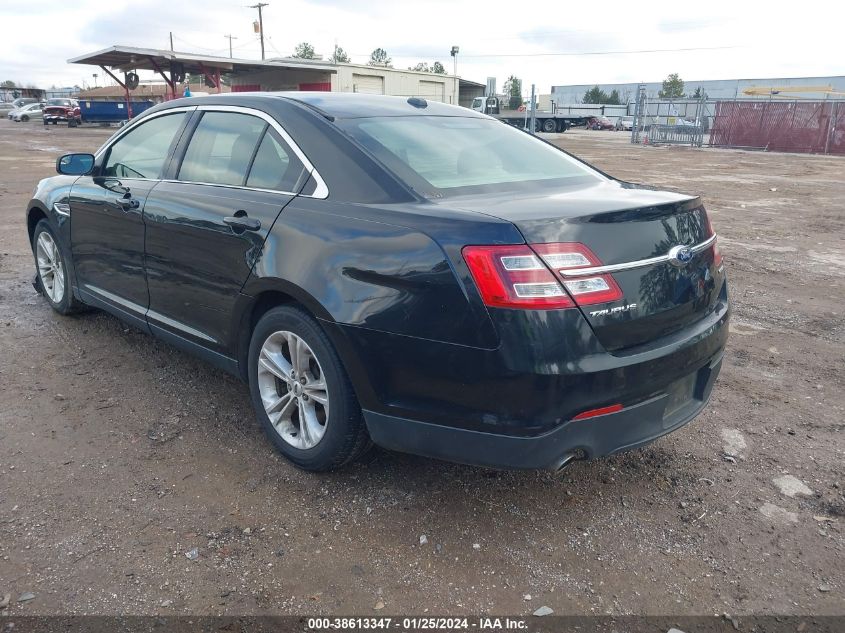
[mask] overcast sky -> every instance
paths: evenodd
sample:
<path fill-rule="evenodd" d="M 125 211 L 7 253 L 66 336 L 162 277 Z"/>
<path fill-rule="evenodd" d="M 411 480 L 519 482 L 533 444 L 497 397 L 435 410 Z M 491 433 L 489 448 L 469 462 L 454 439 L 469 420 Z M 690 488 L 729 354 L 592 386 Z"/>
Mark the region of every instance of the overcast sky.
<path fill-rule="evenodd" d="M 555 85 L 661 80 L 674 71 L 686 80 L 836 75 L 845 73 L 842 44 L 845 3 L 812 1 L 802 5 L 782 3 L 710 0 L 698 3 L 630 1 L 626 2 L 577 3 L 567 0 L 507 1 L 459 0 L 416 2 L 397 0 L 264 0 L 270 3 L 264 10 L 267 57 L 291 55 L 297 42 L 309 41 L 328 58 L 336 42 L 350 54 L 353 62 L 365 63 L 374 47 L 385 48 L 397 68 L 438 60 L 451 72 L 450 47 L 459 44 L 458 75 L 481 82 L 495 75 L 500 90 L 507 75 L 515 74 L 545 94 Z M 246 5 L 256 1 L 208 0 L 197 2 L 174 0 L 73 0 L 64 3 L 53 0 L 1 1 L 0 81 L 8 79 L 41 87 L 92 84 L 97 67 L 66 64 L 66 59 L 116 44 L 154 48 L 169 48 L 168 32 L 173 32 L 175 50 L 228 56 L 227 34 L 234 35 L 235 58 L 260 59 L 260 46 L 251 26 L 258 13 Z"/>

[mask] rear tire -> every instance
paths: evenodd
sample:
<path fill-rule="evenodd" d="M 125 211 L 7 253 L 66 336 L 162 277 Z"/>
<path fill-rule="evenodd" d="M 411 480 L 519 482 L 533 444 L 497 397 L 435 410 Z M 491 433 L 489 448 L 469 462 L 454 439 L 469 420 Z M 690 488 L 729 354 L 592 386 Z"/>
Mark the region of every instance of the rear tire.
<path fill-rule="evenodd" d="M 253 332 L 248 356 L 249 384 L 252 402 L 258 419 L 275 448 L 296 466 L 304 470 L 319 472 L 336 469 L 360 457 L 371 445 L 359 404 L 347 374 L 332 343 L 314 318 L 299 307 L 282 306 L 270 310 L 260 319 Z"/>
<path fill-rule="evenodd" d="M 551 133 L 557 132 L 557 122 L 553 119 L 545 119 L 542 126 L 544 132 Z"/>

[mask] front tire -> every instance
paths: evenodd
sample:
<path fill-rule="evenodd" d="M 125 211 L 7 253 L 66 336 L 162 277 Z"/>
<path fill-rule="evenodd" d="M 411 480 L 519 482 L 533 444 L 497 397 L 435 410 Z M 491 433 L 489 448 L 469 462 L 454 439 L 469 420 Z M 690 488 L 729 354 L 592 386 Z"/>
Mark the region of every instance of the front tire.
<path fill-rule="evenodd" d="M 27 122 L 30 120 L 28 115 L 22 115 L 19 119 L 23 122 Z"/>
<path fill-rule="evenodd" d="M 39 284 L 44 297 L 55 311 L 61 314 L 66 315 L 77 311 L 79 306 L 73 297 L 68 278 L 67 259 L 62 247 L 47 220 L 43 218 L 36 226 L 33 238 L 33 250 L 35 257 Z"/>
<path fill-rule="evenodd" d="M 370 443 L 359 405 L 350 381 L 331 342 L 314 318 L 298 307 L 283 306 L 270 310 L 260 319 L 253 332 L 248 356 L 250 393 L 258 419 L 276 449 L 299 468 L 310 471 L 326 471 L 338 468 L 354 460 L 365 452 Z"/>

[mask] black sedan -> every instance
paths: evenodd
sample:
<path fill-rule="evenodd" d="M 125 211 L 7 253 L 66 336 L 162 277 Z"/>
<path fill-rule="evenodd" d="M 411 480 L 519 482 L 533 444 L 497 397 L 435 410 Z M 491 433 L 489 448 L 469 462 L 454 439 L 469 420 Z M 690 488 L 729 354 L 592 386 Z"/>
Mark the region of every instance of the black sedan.
<path fill-rule="evenodd" d="M 90 305 L 234 373 L 248 383 L 257 416 L 276 448 L 300 468 L 324 471 L 350 462 L 373 445 L 444 459 L 493 467 L 558 469 L 574 459 L 593 458 L 643 445 L 691 421 L 705 406 L 720 368 L 728 328 L 729 304 L 724 268 L 707 214 L 698 198 L 645 188 L 613 179 L 544 141 L 471 110 L 413 98 L 300 92 L 227 95 L 176 100 L 154 107 L 119 131 L 95 154 L 71 154 L 57 160 L 58 176 L 41 181 L 27 209 L 27 224 L 37 267 L 36 286 L 55 310 L 65 315 Z"/>

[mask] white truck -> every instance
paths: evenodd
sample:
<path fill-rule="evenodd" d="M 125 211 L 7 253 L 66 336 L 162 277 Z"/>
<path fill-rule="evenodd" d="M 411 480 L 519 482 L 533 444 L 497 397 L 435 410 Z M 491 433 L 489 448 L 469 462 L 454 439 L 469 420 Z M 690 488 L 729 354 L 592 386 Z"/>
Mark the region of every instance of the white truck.
<path fill-rule="evenodd" d="M 627 106 L 623 105 L 585 104 L 578 104 L 559 106 L 553 105 L 552 111 L 534 110 L 534 131 L 551 133 L 564 131 L 573 126 L 585 126 L 591 118 L 606 116 L 614 120 L 627 114 Z M 504 107 L 508 100 L 507 96 L 489 96 L 487 97 L 477 97 L 472 101 L 471 109 L 485 113 L 509 124 L 522 128 L 530 128 L 531 111 L 524 106 L 517 110 L 509 110 Z"/>

